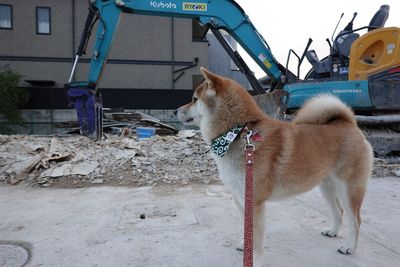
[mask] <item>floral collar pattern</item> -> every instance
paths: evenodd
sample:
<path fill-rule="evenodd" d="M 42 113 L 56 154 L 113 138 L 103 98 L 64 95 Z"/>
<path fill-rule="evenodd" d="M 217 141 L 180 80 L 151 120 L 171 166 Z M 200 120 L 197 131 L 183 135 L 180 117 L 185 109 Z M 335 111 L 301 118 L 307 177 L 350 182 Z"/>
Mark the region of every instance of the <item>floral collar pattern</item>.
<path fill-rule="evenodd" d="M 217 155 L 221 157 L 225 156 L 229 149 L 230 144 L 238 137 L 245 125 L 240 125 L 232 128 L 229 131 L 222 135 L 212 140 L 211 145 L 211 151 Z"/>

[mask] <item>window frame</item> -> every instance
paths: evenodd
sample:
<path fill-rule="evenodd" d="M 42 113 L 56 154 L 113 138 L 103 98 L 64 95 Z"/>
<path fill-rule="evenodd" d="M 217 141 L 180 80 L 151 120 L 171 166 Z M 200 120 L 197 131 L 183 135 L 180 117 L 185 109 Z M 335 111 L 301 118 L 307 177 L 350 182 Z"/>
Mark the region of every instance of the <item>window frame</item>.
<path fill-rule="evenodd" d="M 12 30 L 13 28 L 13 6 L 10 4 L 0 4 L 0 6 L 9 7 L 10 9 L 10 22 L 11 26 L 9 27 L 1 27 L 0 25 L 0 30 Z"/>
<path fill-rule="evenodd" d="M 45 6 L 36 6 L 36 34 L 41 35 L 51 35 L 51 19 L 51 7 Z M 48 10 L 49 18 L 49 32 L 43 33 L 45 32 L 39 32 L 39 9 L 46 9 Z"/>

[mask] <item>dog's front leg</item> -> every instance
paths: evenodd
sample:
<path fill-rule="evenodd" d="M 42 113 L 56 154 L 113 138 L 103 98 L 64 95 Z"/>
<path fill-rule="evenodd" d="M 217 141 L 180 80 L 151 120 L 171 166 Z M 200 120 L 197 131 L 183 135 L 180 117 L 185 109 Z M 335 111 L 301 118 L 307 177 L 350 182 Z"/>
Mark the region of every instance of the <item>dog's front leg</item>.
<path fill-rule="evenodd" d="M 235 196 L 233 196 L 234 201 L 240 213 L 241 217 L 241 222 L 243 222 L 244 218 L 244 212 L 243 203 Z M 244 245 L 243 238 L 237 245 L 236 249 L 240 251 L 243 251 L 244 249 Z"/>
<path fill-rule="evenodd" d="M 253 239 L 254 237 L 253 243 L 254 267 L 262 267 L 263 265 L 263 258 L 264 246 L 263 246 L 265 227 L 265 217 L 264 219 L 265 212 L 265 208 L 264 204 L 260 204 L 262 205 L 255 205 L 254 207 L 253 224 Z"/>

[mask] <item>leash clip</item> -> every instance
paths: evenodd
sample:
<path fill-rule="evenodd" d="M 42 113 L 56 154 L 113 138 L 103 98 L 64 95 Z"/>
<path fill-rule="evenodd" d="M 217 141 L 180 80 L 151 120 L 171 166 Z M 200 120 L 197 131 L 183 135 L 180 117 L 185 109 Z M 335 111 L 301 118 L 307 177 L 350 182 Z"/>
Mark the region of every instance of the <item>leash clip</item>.
<path fill-rule="evenodd" d="M 252 144 L 251 143 L 251 138 L 253 134 L 253 131 L 249 129 L 246 126 L 246 134 L 245 138 L 246 138 L 245 150 L 246 150 L 250 149 L 254 151 L 255 150 L 255 146 Z"/>

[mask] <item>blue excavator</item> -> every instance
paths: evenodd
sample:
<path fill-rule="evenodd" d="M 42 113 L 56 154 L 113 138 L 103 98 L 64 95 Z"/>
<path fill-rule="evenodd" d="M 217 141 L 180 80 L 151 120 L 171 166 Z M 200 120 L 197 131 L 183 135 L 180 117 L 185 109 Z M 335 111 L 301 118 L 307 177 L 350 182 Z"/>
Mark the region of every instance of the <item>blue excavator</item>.
<path fill-rule="evenodd" d="M 313 40 L 309 39 L 304 51 L 300 56 L 293 50 L 289 50 L 288 59 L 285 66 L 277 62 L 265 40 L 252 23 L 242 8 L 234 0 L 198 0 L 194 2 L 187 0 L 88 0 L 89 10 L 80 43 L 75 58 L 69 80 L 67 84 L 69 98 L 77 112 L 81 133 L 96 139 L 102 138 L 102 105 L 98 87 L 122 13 L 195 19 L 202 27 L 206 27 L 212 32 L 241 71 L 245 74 L 257 97 L 268 99 L 268 112 L 275 117 L 284 119 L 292 114 L 309 98 L 317 94 L 328 93 L 336 95 L 356 111 L 360 126 L 366 128 L 365 132 L 377 155 L 384 156 L 400 150 L 400 56 L 400 27 L 384 27 L 389 14 L 389 5 L 382 5 L 367 25 L 360 28 L 352 29 L 356 13 L 346 27 L 331 40 L 327 39 L 330 49 L 330 54 L 320 60 L 314 50 L 308 50 Z M 73 81 L 75 71 L 80 57 L 85 53 L 92 30 L 97 24 L 97 28 L 87 81 Z M 237 51 L 233 50 L 220 30 L 227 32 L 240 44 L 265 73 L 266 77 L 258 80 Z M 305 58 L 311 63 L 312 67 L 303 80 L 299 78 L 300 67 Z M 287 69 L 291 57 L 296 57 L 298 61 L 297 75 Z"/>

